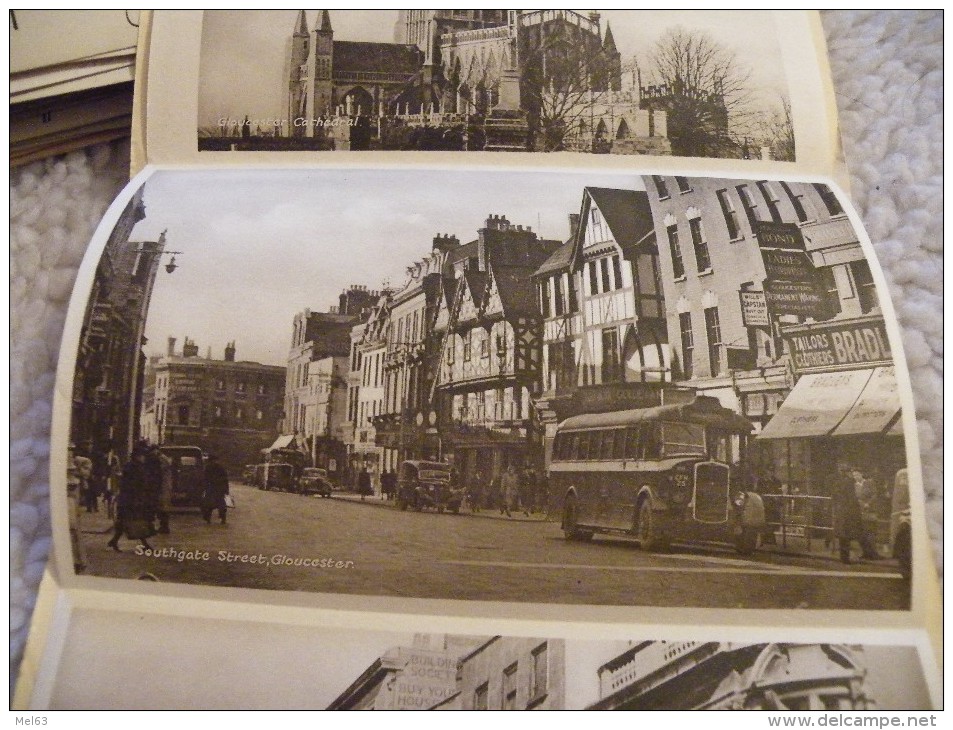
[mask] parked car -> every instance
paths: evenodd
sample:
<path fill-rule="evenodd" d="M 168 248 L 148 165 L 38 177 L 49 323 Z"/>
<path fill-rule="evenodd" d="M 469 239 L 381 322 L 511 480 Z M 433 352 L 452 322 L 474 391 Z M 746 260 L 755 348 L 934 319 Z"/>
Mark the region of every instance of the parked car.
<path fill-rule="evenodd" d="M 408 507 L 418 510 L 431 507 L 439 512 L 448 510 L 458 514 L 464 495 L 464 489 L 451 483 L 451 474 L 449 465 L 438 462 L 409 460 L 401 463 L 398 473 L 398 481 L 397 506 L 405 511 Z"/>
<path fill-rule="evenodd" d="M 905 467 L 896 473 L 893 490 L 890 523 L 890 535 L 891 555 L 898 560 L 901 575 L 909 581 L 912 572 L 911 527 L 911 519 L 909 495 L 908 472 Z"/>
<path fill-rule="evenodd" d="M 322 468 L 304 468 L 299 483 L 299 491 L 303 494 L 318 494 L 323 497 L 328 498 L 332 496 L 333 486 L 328 476 L 327 470 Z"/>
<path fill-rule="evenodd" d="M 202 497 L 205 485 L 204 475 L 205 463 L 205 455 L 200 447 L 185 445 L 164 445 L 160 447 L 161 452 L 171 460 L 172 478 L 172 485 L 171 504 L 174 509 L 199 509 L 202 505 Z"/>

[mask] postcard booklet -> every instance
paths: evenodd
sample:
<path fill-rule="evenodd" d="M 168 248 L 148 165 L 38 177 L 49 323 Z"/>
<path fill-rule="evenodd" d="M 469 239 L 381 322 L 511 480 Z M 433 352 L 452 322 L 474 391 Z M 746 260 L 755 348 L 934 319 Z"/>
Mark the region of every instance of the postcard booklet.
<path fill-rule="evenodd" d="M 131 183 L 109 210 L 87 251 L 71 302 L 58 369 L 51 451 L 55 554 L 41 593 L 15 704 L 26 709 L 613 709 L 928 710 L 940 708 L 939 594 L 927 540 L 912 395 L 894 311 L 870 243 L 846 194 L 832 86 L 818 16 L 804 11 L 334 11 L 146 12 L 141 18 Z M 190 670 L 220 667 L 191 683 Z"/>

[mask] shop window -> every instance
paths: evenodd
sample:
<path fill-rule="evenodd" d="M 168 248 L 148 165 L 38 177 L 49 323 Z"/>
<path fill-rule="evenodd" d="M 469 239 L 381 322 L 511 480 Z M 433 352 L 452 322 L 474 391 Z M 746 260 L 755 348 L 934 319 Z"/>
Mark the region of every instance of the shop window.
<path fill-rule="evenodd" d="M 879 306 L 879 300 L 877 295 L 876 286 L 868 262 L 864 260 L 852 262 L 850 268 L 862 313 L 868 313 Z"/>
<path fill-rule="evenodd" d="M 692 241 L 695 253 L 697 269 L 699 273 L 710 271 L 712 267 L 708 247 L 703 232 L 700 218 L 692 218 L 689 222 Z"/>
<path fill-rule="evenodd" d="M 611 261 L 615 284 L 615 289 L 622 289 L 624 285 L 619 257 L 617 256 L 612 256 Z"/>
<path fill-rule="evenodd" d="M 710 373 L 713 378 L 721 373 L 721 351 L 722 339 L 719 316 L 717 307 L 705 308 L 704 312 L 708 344 L 710 369 Z"/>
<path fill-rule="evenodd" d="M 805 222 L 809 220 L 804 204 L 803 195 L 794 191 L 788 183 L 782 182 L 780 184 L 790 201 L 795 212 L 798 222 Z"/>
<path fill-rule="evenodd" d="M 769 182 L 760 180 L 757 184 L 764 198 L 772 221 L 776 223 L 782 222 L 782 218 L 777 204 L 779 200 L 774 190 Z"/>
<path fill-rule="evenodd" d="M 667 232 L 673 267 L 674 279 L 682 279 L 685 275 L 684 264 L 679 243 L 678 226 L 673 224 L 667 227 Z"/>
<path fill-rule="evenodd" d="M 728 191 L 723 189 L 716 192 L 726 224 L 729 239 L 734 240 L 740 238 L 740 228 L 738 222 L 737 213 L 729 196 Z"/>
<path fill-rule="evenodd" d="M 602 382 L 606 383 L 622 381 L 618 331 L 615 327 L 602 330 Z"/>
<path fill-rule="evenodd" d="M 488 710 L 488 682 L 484 682 L 478 686 L 474 692 L 474 710 Z"/>
<path fill-rule="evenodd" d="M 691 315 L 688 311 L 679 315 L 679 320 L 682 350 L 682 370 L 685 378 L 690 380 L 693 376 L 694 341 L 692 327 Z"/>
<path fill-rule="evenodd" d="M 760 220 L 758 215 L 757 206 L 749 188 L 747 185 L 739 185 L 736 188 L 750 226 L 753 232 L 755 231 Z"/>
<path fill-rule="evenodd" d="M 844 211 L 839 201 L 833 191 L 826 185 L 814 183 L 813 186 L 817 192 L 825 206 L 829 215 L 834 216 L 842 215 Z"/>
<path fill-rule="evenodd" d="M 552 279 L 552 284 L 554 299 L 554 312 L 556 316 L 562 316 L 565 312 L 565 299 L 563 295 L 562 275 L 558 275 Z"/>
<path fill-rule="evenodd" d="M 546 694 L 548 690 L 548 643 L 543 643 L 532 652 L 532 672 L 530 692 L 530 697 L 534 700 L 539 698 Z"/>
<path fill-rule="evenodd" d="M 514 662 L 503 670 L 503 687 L 502 710 L 516 710 L 517 688 L 517 675 L 518 663 Z"/>

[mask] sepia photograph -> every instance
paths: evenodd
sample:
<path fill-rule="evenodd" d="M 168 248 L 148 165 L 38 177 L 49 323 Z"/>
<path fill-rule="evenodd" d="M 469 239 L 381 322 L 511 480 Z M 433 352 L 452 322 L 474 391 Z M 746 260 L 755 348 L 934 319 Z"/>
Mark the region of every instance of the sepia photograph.
<path fill-rule="evenodd" d="M 204 11 L 202 28 L 198 99 L 197 142 L 199 151 L 300 151 L 417 150 L 559 152 L 795 161 L 795 140 L 791 101 L 774 14 L 769 11 L 577 11 L 555 10 Z"/>
<path fill-rule="evenodd" d="M 921 711 L 934 707 L 915 647 L 832 643 L 562 639 L 504 635 L 468 635 L 244 623 L 244 643 L 258 650 L 236 652 L 229 638 L 228 621 L 84 609 L 76 615 L 77 628 L 64 646 L 59 672 L 52 685 L 49 709 L 186 710 L 252 709 L 357 711 L 604 710 Z M 211 672 L 199 683 L 180 667 L 229 665 L 228 673 Z M 158 644 L 178 660 L 151 664 L 147 673 L 139 670 Z M 108 655 L 100 652 L 96 640 L 105 632 L 124 637 Z M 90 667 L 88 657 L 94 653 L 100 660 Z M 85 682 L 66 681 L 81 673 Z"/>
<path fill-rule="evenodd" d="M 617 606 L 906 610 L 910 609 L 910 510 L 902 412 L 909 386 L 899 378 L 877 285 L 880 275 L 837 195 L 827 185 L 784 181 L 622 174 L 423 170 L 158 170 L 126 198 L 126 205 L 74 294 L 76 358 L 71 402 L 54 414 L 54 429 L 69 430 L 67 472 L 59 486 L 68 505 L 72 565 L 77 575 L 195 585 L 365 596 Z"/>

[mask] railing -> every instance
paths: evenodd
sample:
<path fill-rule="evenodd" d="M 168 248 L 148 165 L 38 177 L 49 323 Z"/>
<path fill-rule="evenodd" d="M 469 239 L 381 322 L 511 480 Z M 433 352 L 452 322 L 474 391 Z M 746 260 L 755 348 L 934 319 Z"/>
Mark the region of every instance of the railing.
<path fill-rule="evenodd" d="M 778 548 L 786 549 L 796 547 L 817 551 L 823 549 L 815 545 L 815 541 L 823 541 L 823 548 L 835 553 L 837 546 L 833 526 L 833 512 L 831 497 L 790 494 L 762 494 L 768 526 L 772 528 Z M 864 513 L 864 526 L 877 545 L 883 548 L 889 544 L 889 518 L 871 513 Z"/>

